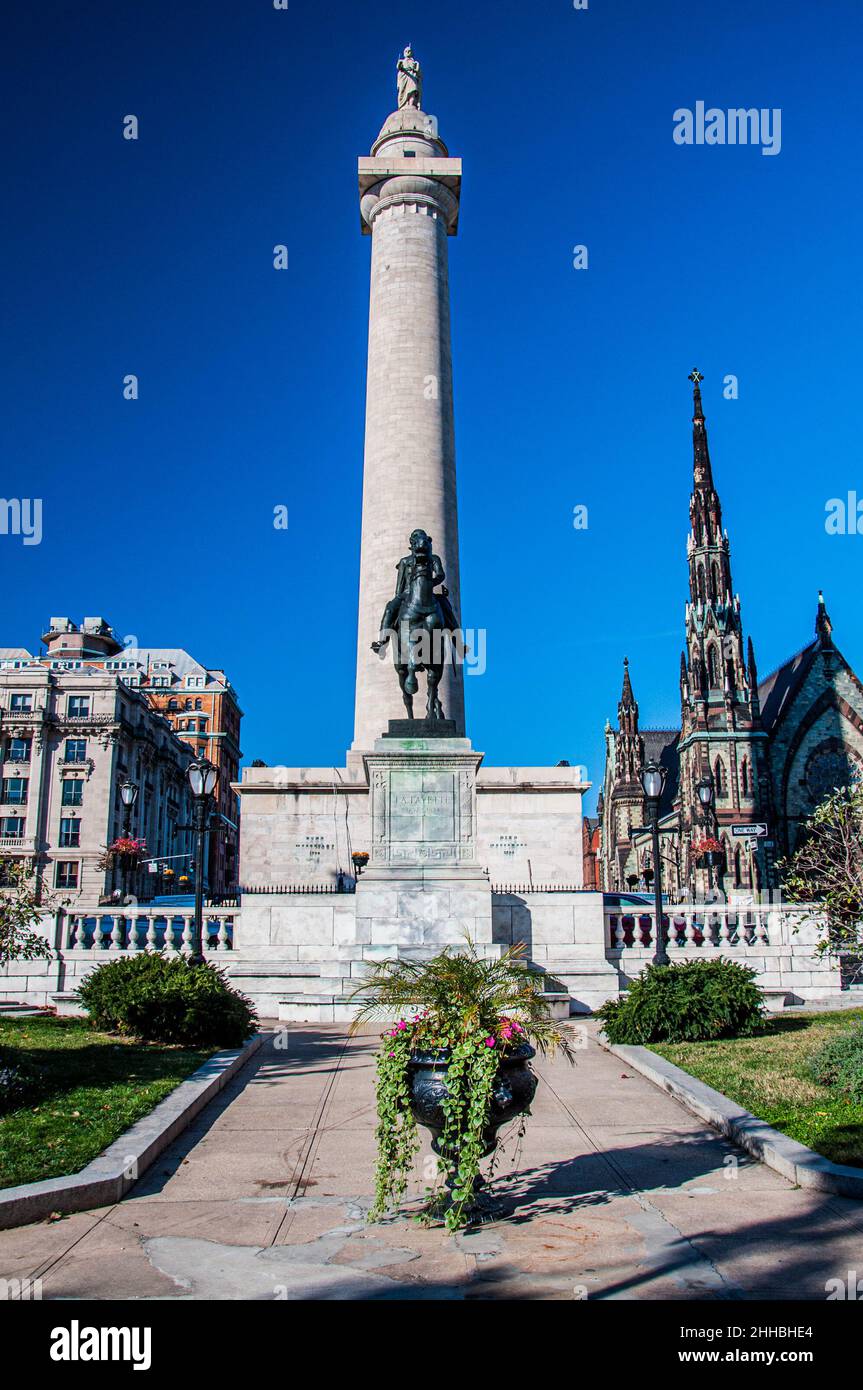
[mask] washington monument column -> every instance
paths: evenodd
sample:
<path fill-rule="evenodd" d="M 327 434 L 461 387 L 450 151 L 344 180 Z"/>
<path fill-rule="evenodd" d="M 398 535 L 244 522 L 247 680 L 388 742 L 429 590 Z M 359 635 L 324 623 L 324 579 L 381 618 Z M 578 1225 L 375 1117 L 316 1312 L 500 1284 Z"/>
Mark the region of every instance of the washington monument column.
<path fill-rule="evenodd" d="M 405 711 L 388 648 L 377 654 L 371 647 L 379 636 L 382 613 L 393 595 L 398 561 L 410 551 L 409 537 L 419 528 L 427 533 L 443 567 L 450 605 L 461 622 L 447 241 L 457 230 L 461 168 L 438 136 L 435 118 L 422 111 L 422 70 L 409 47 L 397 63 L 398 108 L 387 119 L 368 157 L 358 159 L 361 228 L 372 240 L 354 750 L 371 750 L 391 719 L 404 718 Z M 449 660 L 438 689 L 444 717 L 455 721 L 458 734 L 464 733 L 463 669 Z"/>

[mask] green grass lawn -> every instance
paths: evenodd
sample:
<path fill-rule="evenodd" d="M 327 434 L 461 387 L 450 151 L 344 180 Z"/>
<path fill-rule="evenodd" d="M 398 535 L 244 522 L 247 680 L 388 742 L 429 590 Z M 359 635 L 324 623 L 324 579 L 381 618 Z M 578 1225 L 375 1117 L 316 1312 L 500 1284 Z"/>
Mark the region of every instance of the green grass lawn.
<path fill-rule="evenodd" d="M 214 1049 L 197 1050 L 131 1041 L 92 1030 L 85 1021 L 73 1018 L 0 1019 L 0 1048 L 21 1050 L 24 1065 L 38 1076 L 37 1090 L 24 1105 L 0 1116 L 0 1188 L 77 1172 L 149 1111 L 213 1053 Z"/>
<path fill-rule="evenodd" d="M 815 1083 L 805 1071 L 805 1060 L 835 1033 L 860 1024 L 862 1016 L 852 1010 L 776 1019 L 762 1037 L 697 1043 L 655 1044 L 650 1049 L 725 1095 L 777 1129 L 837 1163 L 863 1166 L 863 1105 L 851 1103 L 835 1089 Z"/>

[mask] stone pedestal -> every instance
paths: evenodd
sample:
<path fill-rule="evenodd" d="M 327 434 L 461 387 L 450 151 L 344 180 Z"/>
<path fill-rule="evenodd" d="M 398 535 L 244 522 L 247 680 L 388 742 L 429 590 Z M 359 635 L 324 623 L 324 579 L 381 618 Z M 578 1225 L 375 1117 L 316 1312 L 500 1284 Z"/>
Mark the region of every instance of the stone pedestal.
<path fill-rule="evenodd" d="M 444 945 L 463 943 L 467 935 L 473 942 L 492 948 L 492 910 L 490 880 L 476 859 L 476 775 L 483 755 L 474 751 L 468 739 L 456 737 L 385 737 L 378 739 L 365 760 L 370 792 L 371 847 L 369 864 L 357 883 L 356 910 L 358 932 L 372 945 L 387 949 L 380 954 L 435 955 Z"/>

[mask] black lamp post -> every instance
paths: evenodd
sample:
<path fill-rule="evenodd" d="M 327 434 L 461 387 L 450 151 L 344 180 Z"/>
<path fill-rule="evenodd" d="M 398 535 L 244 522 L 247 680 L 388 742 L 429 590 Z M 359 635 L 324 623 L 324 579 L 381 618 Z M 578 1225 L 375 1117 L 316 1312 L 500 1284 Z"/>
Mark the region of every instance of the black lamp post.
<path fill-rule="evenodd" d="M 709 771 L 701 778 L 696 788 L 699 801 L 704 812 L 706 834 L 710 834 L 713 821 L 713 810 L 715 798 L 715 786 L 713 776 Z M 708 887 L 712 892 L 713 884 L 713 879 L 712 875 L 714 858 L 713 852 L 708 852 L 704 855 L 708 871 Z"/>
<path fill-rule="evenodd" d="M 129 779 L 120 785 L 120 794 L 124 809 L 123 838 L 131 838 L 132 828 L 132 814 L 139 792 L 138 785 Z M 121 872 L 123 884 L 123 897 L 124 905 L 128 894 L 128 878 L 132 863 L 132 856 L 127 852 L 122 852 L 121 857 Z"/>
<path fill-rule="evenodd" d="M 667 775 L 666 769 L 651 758 L 642 768 L 640 778 L 646 801 L 646 811 L 652 835 L 654 872 L 653 881 L 655 904 L 655 948 L 653 961 L 656 966 L 669 964 L 663 922 L 662 883 L 659 828 L 659 806 Z"/>
<path fill-rule="evenodd" d="M 187 774 L 193 802 L 193 812 L 192 827 L 196 835 L 195 856 L 195 898 L 192 949 L 188 964 L 200 965 L 204 963 L 203 946 L 203 896 L 204 842 L 213 794 L 218 776 L 218 770 L 206 757 L 202 756 L 188 765 Z"/>
<path fill-rule="evenodd" d="M 132 821 L 132 810 L 137 800 L 139 789 L 137 784 L 128 779 L 120 785 L 120 794 L 124 809 L 124 820 L 123 833 L 125 837 L 131 837 Z"/>

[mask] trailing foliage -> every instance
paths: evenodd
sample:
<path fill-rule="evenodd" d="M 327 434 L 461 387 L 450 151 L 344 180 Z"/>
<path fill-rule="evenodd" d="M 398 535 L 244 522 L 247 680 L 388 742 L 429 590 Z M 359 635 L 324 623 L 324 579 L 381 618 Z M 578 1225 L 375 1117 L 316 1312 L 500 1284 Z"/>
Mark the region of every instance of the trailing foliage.
<path fill-rule="evenodd" d="M 221 970 L 211 964 L 191 965 L 182 956 L 166 957 L 159 953 L 144 952 L 101 964 L 84 981 L 76 992 L 94 1027 L 139 1037 L 145 1040 L 191 1046 L 210 1045 L 238 1048 L 253 1031 L 258 1018 L 249 1000 L 230 986 Z"/>
<path fill-rule="evenodd" d="M 382 962 L 350 997 L 361 1006 L 352 1028 L 381 1015 L 404 1015 L 384 1033 L 377 1060 L 377 1155 L 374 1202 L 368 1218 L 374 1221 L 399 1208 L 420 1143 L 410 1104 L 410 1058 L 415 1051 L 438 1053 L 447 1061 L 447 1096 L 441 1101 L 446 1123 L 440 1138 L 439 1170 L 450 1185 L 450 1200 L 445 1204 L 433 1195 L 429 1211 L 442 1210 L 447 1227 L 454 1231 L 468 1224 L 484 1146 L 483 1132 L 489 1120 L 493 1088 L 502 1054 L 528 1041 L 544 1054 L 559 1048 L 573 1061 L 572 1045 L 566 1033 L 556 1026 L 541 993 L 542 974 L 525 966 L 523 946 L 513 946 L 498 959 L 482 958 L 469 940 L 457 954 L 446 950 L 426 963 L 400 960 Z"/>
<path fill-rule="evenodd" d="M 819 953 L 848 951 L 863 945 L 863 786 L 855 785 L 837 790 L 823 801 L 803 826 L 800 844 L 792 856 L 779 864 L 786 894 L 792 901 L 816 905 L 811 917 L 824 931 L 817 948 Z"/>
<path fill-rule="evenodd" d="M 719 957 L 713 960 L 694 960 L 662 966 L 649 965 L 620 1000 L 608 1002 L 598 1010 L 606 1036 L 611 1043 L 643 1045 L 655 1042 L 701 1041 L 721 1038 L 754 1036 L 764 1028 L 762 996 L 755 982 L 755 970 Z"/>
<path fill-rule="evenodd" d="M 808 1061 L 808 1070 L 813 1079 L 823 1085 L 835 1087 L 856 1104 L 863 1103 L 863 1026 L 858 1022 L 855 1027 L 842 1032 L 822 1045 Z"/>
<path fill-rule="evenodd" d="M 0 892 L 0 967 L 14 960 L 52 959 L 53 952 L 48 942 L 34 930 L 44 916 L 58 905 L 41 893 L 34 875 L 24 864 L 13 862 L 3 865 L 4 880 Z"/>

